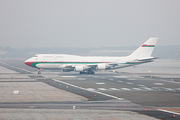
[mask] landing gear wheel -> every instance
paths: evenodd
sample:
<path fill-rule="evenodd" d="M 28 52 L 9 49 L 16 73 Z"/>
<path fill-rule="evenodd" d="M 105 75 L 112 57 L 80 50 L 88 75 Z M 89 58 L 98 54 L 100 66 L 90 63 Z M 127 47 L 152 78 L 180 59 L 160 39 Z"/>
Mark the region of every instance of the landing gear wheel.
<path fill-rule="evenodd" d="M 41 74 L 40 68 L 38 68 L 38 74 Z"/>
<path fill-rule="evenodd" d="M 92 72 L 88 72 L 88 74 L 95 74 L 95 72 L 93 70 Z"/>
<path fill-rule="evenodd" d="M 94 70 L 92 73 L 91 71 L 91 74 L 95 74 Z"/>
<path fill-rule="evenodd" d="M 87 74 L 95 74 L 95 72 L 93 71 L 88 71 Z"/>
<path fill-rule="evenodd" d="M 38 71 L 38 74 L 41 74 L 41 71 Z"/>
<path fill-rule="evenodd" d="M 85 72 L 81 71 L 80 70 L 79 74 L 85 74 Z"/>
<path fill-rule="evenodd" d="M 79 74 L 95 74 L 95 72 L 93 71 L 80 71 Z"/>

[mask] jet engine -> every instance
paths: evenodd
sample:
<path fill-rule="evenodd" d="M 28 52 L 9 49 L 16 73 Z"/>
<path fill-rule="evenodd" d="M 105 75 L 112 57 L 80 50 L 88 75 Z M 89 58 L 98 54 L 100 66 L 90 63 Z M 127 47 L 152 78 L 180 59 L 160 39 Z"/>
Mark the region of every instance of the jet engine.
<path fill-rule="evenodd" d="M 75 67 L 74 71 L 79 72 L 84 70 L 84 67 L 82 66 L 75 66 Z"/>
<path fill-rule="evenodd" d="M 104 64 L 98 64 L 97 67 L 98 70 L 105 70 L 106 69 L 106 65 Z"/>

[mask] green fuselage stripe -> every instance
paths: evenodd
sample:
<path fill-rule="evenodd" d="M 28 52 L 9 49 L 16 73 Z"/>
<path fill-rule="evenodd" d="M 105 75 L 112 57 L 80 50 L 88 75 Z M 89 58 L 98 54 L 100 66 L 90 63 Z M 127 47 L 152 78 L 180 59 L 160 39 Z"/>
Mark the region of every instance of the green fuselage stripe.
<path fill-rule="evenodd" d="M 120 63 L 123 64 L 142 64 L 140 63 Z"/>

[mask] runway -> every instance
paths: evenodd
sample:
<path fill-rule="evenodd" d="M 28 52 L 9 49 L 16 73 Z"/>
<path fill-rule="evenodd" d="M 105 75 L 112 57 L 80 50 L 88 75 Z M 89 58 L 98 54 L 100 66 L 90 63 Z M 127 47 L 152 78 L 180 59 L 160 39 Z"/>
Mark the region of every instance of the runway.
<path fill-rule="evenodd" d="M 162 74 L 148 73 L 131 73 L 119 71 L 99 71 L 94 75 L 81 75 L 75 72 L 44 71 L 43 70 L 41 75 L 36 75 L 36 69 L 31 68 L 26 66 L 22 64 L 22 61 L 18 60 L 2 60 L 1 65 L 6 68 L 13 70 L 22 74 L 26 74 L 33 79 L 37 80 L 36 81 L 45 83 L 56 88 L 80 95 L 88 98 L 88 101 L 76 102 L 71 102 L 65 103 L 67 102 L 41 103 L 9 103 L 3 104 L 5 103 L 0 104 L 0 108 L 31 108 L 32 106 L 36 106 L 33 108 L 46 109 L 72 109 L 72 105 L 76 105 L 78 109 L 93 109 L 116 110 L 128 110 L 138 112 L 144 114 L 153 116 L 157 118 L 164 118 L 175 119 L 180 118 L 178 111 L 175 112 L 176 118 L 172 118 L 172 113 L 157 110 L 163 108 L 178 108 L 179 110 L 180 104 L 179 102 L 180 98 L 180 81 L 179 83 L 180 78 L 176 77 L 177 78 L 165 78 Z M 162 112 L 160 116 L 158 112 Z"/>

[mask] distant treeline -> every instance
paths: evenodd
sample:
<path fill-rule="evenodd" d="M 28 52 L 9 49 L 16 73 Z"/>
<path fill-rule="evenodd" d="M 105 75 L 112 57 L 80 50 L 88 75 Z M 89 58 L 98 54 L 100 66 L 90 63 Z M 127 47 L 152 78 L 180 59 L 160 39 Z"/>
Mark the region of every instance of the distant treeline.
<path fill-rule="evenodd" d="M 29 58 L 35 55 L 36 54 L 72 54 L 76 55 L 95 56 L 124 56 L 128 55 L 136 49 L 139 48 L 136 46 L 128 47 L 122 46 L 124 47 L 111 47 L 105 46 L 107 47 L 97 47 L 99 48 L 91 47 L 84 48 L 76 47 L 42 47 L 38 48 L 34 47 L 26 47 L 21 49 L 8 47 L 0 47 L 0 57 L 3 58 L 25 58 L 23 59 Z M 180 59 L 180 46 L 178 45 L 173 45 L 169 46 L 156 46 L 154 50 L 153 55 L 154 57 L 158 57 L 164 59 Z"/>

